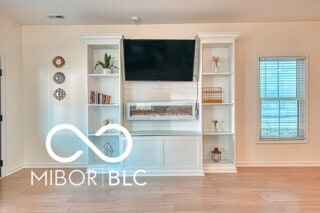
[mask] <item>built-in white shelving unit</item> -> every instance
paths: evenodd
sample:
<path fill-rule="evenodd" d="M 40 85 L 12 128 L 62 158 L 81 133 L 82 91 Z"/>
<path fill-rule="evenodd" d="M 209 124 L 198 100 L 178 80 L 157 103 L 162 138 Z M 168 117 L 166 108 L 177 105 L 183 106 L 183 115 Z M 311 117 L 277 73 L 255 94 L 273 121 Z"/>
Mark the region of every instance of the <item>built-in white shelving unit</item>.
<path fill-rule="evenodd" d="M 123 80 L 123 35 L 84 36 L 87 46 L 87 116 L 88 124 L 87 133 L 88 137 L 100 151 L 106 154 L 106 143 L 111 144 L 113 152 L 112 157 L 119 156 L 125 150 L 126 142 L 122 134 L 115 131 L 109 131 L 98 137 L 94 134 L 104 125 L 104 121 L 108 119 L 110 123 L 121 124 L 129 130 L 133 138 L 133 148 L 131 153 L 123 162 L 113 164 L 104 162 L 92 151 L 88 149 L 88 168 L 106 173 L 110 169 L 125 170 L 129 173 L 138 169 L 146 169 L 149 175 L 203 175 L 203 171 L 208 173 L 213 172 L 236 172 L 235 155 L 236 136 L 235 131 L 235 89 L 234 85 L 235 77 L 235 39 L 237 35 L 233 33 L 200 33 L 197 39 L 197 53 L 195 59 L 195 67 L 200 69 L 195 72 L 198 78 L 191 82 L 127 82 Z M 103 58 L 105 53 L 112 55 L 117 62 L 118 69 L 114 70 L 112 74 L 103 74 L 101 70 L 94 70 L 95 63 Z M 221 102 L 202 103 L 202 91 L 203 87 L 217 87 L 222 89 Z M 91 98 L 92 90 L 111 97 L 109 104 L 93 102 Z M 222 160 L 218 162 L 211 161 L 211 152 L 217 146 L 222 153 Z M 212 56 L 221 57 L 219 72 L 212 72 Z M 214 130 L 212 126 L 212 120 L 218 120 L 218 128 Z"/>
<path fill-rule="evenodd" d="M 235 155 L 236 134 L 235 133 L 235 88 L 234 84 L 235 80 L 235 40 L 238 34 L 234 33 L 202 33 L 198 35 L 200 49 L 199 78 L 199 97 L 202 97 L 202 89 L 205 87 L 217 87 L 222 89 L 222 99 L 221 103 L 205 103 L 201 100 L 200 112 L 203 146 L 203 153 L 204 173 L 222 172 L 236 172 Z M 217 146 L 221 152 L 222 160 L 218 162 L 211 161 L 211 151 Z M 219 66 L 219 71 L 212 69 L 213 64 L 212 57 L 220 57 Z M 213 127 L 213 119 L 218 121 L 216 128 Z"/>
<path fill-rule="evenodd" d="M 107 143 L 108 141 L 112 148 L 112 156 L 108 157 L 117 157 L 121 151 L 120 137 L 120 133 L 111 130 L 98 137 L 94 134 L 103 126 L 106 119 L 109 120 L 109 123 L 120 124 L 122 123 L 122 48 L 123 35 L 98 35 L 96 36 L 83 36 L 87 45 L 87 82 L 88 130 L 87 134 L 89 139 L 93 142 L 95 146 L 99 148 L 102 153 L 107 154 Z M 88 153 L 88 169 L 93 169 L 102 172 L 106 172 L 110 169 L 120 169 L 120 163 L 107 163 L 103 161 L 94 153 L 89 148 Z M 117 61 L 116 66 L 119 69 L 113 69 L 113 74 L 103 74 L 101 69 L 94 69 L 96 62 L 100 60 L 103 61 L 104 55 L 106 53 L 112 56 Z M 110 96 L 110 104 L 104 103 L 91 103 L 91 92 L 95 92 Z M 110 150 L 108 152 L 110 156 Z"/>

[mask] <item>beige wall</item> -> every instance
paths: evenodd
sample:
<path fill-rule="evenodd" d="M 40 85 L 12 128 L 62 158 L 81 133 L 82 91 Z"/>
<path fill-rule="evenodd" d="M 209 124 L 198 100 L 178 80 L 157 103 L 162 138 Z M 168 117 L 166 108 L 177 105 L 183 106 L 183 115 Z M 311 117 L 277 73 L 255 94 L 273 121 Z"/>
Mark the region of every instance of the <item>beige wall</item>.
<path fill-rule="evenodd" d="M 232 24 L 196 24 L 174 25 L 134 25 L 120 26 L 116 25 L 102 26 L 23 26 L 23 111 L 24 157 L 25 163 L 30 166 L 44 163 L 48 164 L 53 163 L 49 158 L 44 147 L 45 133 L 55 124 L 63 121 L 77 125 L 85 133 L 86 102 L 85 98 L 86 90 L 84 81 L 86 70 L 85 64 L 86 56 L 85 44 L 80 35 L 112 33 L 122 33 L 128 38 L 193 38 L 199 32 L 240 32 L 236 47 L 236 59 L 237 63 L 236 78 L 236 104 L 237 120 L 236 124 L 237 136 L 237 160 L 240 165 L 251 165 L 278 164 L 280 160 L 282 164 L 320 164 L 320 144 L 318 140 L 320 132 L 318 122 L 320 115 L 319 79 L 320 59 L 320 23 L 313 23 L 254 23 Z M 309 85 L 310 93 L 309 116 L 309 144 L 256 144 L 258 136 L 258 122 L 257 75 L 258 57 L 268 55 L 289 55 L 309 54 Z M 67 99 L 62 102 L 52 100 L 52 93 L 57 86 L 53 84 L 51 78 L 56 69 L 51 65 L 51 59 L 57 55 L 63 55 L 66 60 L 66 66 L 62 69 L 66 75 L 66 82 L 62 86 L 67 92 Z M 78 147 L 80 142 L 74 141 L 74 148 Z M 78 163 L 84 163 L 86 159 L 82 158 Z M 60 144 L 62 149 L 64 144 Z"/>
<path fill-rule="evenodd" d="M 22 122 L 22 27 L 18 24 L 15 23 L 0 15 L 0 52 L 4 57 L 4 84 L 5 93 L 1 100 L 5 102 L 2 109 L 4 116 L 4 124 L 3 141 L 5 144 L 5 154 L 4 158 L 5 173 L 10 173 L 21 167 L 23 163 Z"/>

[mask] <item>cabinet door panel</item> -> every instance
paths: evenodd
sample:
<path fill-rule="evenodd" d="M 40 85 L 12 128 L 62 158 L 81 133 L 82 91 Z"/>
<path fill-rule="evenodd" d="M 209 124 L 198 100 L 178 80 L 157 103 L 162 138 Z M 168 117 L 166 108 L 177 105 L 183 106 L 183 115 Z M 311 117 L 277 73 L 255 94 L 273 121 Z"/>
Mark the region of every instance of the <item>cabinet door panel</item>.
<path fill-rule="evenodd" d="M 133 138 L 133 146 L 132 151 L 128 157 L 126 158 L 124 167 L 127 169 L 148 169 L 152 168 L 157 169 L 160 167 L 161 157 L 160 159 L 161 153 L 161 148 L 160 143 L 162 143 L 158 140 L 147 138 L 149 139 L 137 138 Z"/>
<path fill-rule="evenodd" d="M 200 149 L 200 141 L 197 139 L 181 139 L 177 140 L 164 140 L 164 154 L 163 152 L 164 166 L 165 168 L 169 168 L 173 167 L 178 168 L 199 167 L 200 163 L 200 155 L 199 157 Z"/>

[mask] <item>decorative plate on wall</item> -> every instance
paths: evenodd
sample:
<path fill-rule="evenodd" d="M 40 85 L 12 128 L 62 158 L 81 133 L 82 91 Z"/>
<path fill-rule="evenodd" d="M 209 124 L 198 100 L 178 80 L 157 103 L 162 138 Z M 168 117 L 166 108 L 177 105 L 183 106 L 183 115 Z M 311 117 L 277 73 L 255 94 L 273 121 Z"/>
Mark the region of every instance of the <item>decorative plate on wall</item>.
<path fill-rule="evenodd" d="M 56 56 L 53 60 L 52 64 L 53 62 L 53 65 L 57 68 L 62 68 L 65 64 L 65 59 L 61 56 Z"/>
<path fill-rule="evenodd" d="M 56 72 L 53 77 L 53 79 L 56 84 L 60 84 L 64 83 L 65 79 L 65 75 L 61 72 Z"/>
<path fill-rule="evenodd" d="M 59 88 L 55 90 L 53 94 L 54 98 L 55 98 L 60 101 L 64 99 L 66 95 L 66 93 L 63 89 Z"/>

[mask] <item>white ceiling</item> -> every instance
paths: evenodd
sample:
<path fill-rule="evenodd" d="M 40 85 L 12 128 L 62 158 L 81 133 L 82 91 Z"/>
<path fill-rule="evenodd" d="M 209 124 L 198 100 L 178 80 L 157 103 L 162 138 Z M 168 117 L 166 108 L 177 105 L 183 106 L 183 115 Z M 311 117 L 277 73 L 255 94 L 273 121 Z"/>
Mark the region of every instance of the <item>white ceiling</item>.
<path fill-rule="evenodd" d="M 0 13 L 22 24 L 30 25 L 45 24 L 58 24 L 67 25 L 74 24 L 78 25 L 123 24 L 130 24 L 130 16 L 139 16 L 142 20 L 141 24 L 182 23 L 217 23 L 240 22 L 263 22 L 294 21 L 320 21 L 320 0 L 160 0 L 59 0 L 0 0 Z M 61 14 L 65 16 L 65 20 L 51 20 L 46 17 L 46 14 Z"/>

